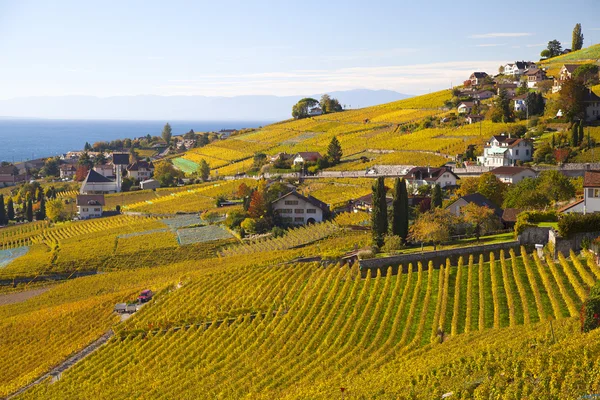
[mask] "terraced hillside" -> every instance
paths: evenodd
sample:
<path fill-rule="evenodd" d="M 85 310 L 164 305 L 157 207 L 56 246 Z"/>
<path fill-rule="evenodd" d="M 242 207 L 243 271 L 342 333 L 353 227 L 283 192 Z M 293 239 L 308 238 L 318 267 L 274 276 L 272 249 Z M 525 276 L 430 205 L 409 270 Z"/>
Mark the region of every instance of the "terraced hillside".
<path fill-rule="evenodd" d="M 600 44 L 596 44 L 570 53 L 559 56 L 540 62 L 541 67 L 547 68 L 548 75 L 553 76 L 557 76 L 559 71 L 563 64 L 574 64 L 597 63 L 600 58 Z"/>
<path fill-rule="evenodd" d="M 69 296 L 76 304 L 87 304 L 84 299 L 75 301 L 77 286 L 95 284 L 99 288 L 116 285 L 112 297 L 97 300 L 89 306 L 106 313 L 96 333 L 110 326 L 109 301 L 125 298 L 132 288 L 147 285 L 161 294 L 126 322 L 112 326 L 116 334 L 107 344 L 63 374 L 57 382 L 40 384 L 18 397 L 35 399 L 54 398 L 336 398 L 343 387 L 348 398 L 440 398 L 443 393 L 454 392 L 456 398 L 485 397 L 499 398 L 506 389 L 515 397 L 550 398 L 584 394 L 596 387 L 587 380 L 600 371 L 593 358 L 600 352 L 595 333 L 584 335 L 577 333 L 578 309 L 590 286 L 600 277 L 600 268 L 591 260 L 572 256 L 554 261 L 521 250 L 521 254 L 503 254 L 486 262 L 466 256 L 456 265 L 414 265 L 407 274 L 366 277 L 355 267 L 306 263 L 273 263 L 277 252 L 263 251 L 260 258 L 224 257 L 217 263 L 208 260 L 146 270 L 139 276 L 120 273 L 77 280 L 48 293 L 47 299 Z M 44 369 L 31 370 L 28 362 L 23 364 L 0 383 L 5 394 Z M 15 337 L 21 316 L 12 314 L 12 320 L 3 319 L 3 337 Z M 548 318 L 555 319 L 554 331 L 549 331 Z M 320 243 L 321 249 L 328 246 L 327 240 Z M 25 347 L 25 337 L 17 345 Z M 565 363 L 556 364 L 555 357 Z"/>
<path fill-rule="evenodd" d="M 189 151 L 183 157 L 187 170 L 190 162 L 198 164 L 203 158 L 209 163 L 215 176 L 232 175 L 246 171 L 252 166 L 252 157 L 260 151 L 273 156 L 280 152 L 317 151 L 324 153 L 334 135 L 340 141 L 344 154 L 343 162 L 334 168 L 344 170 L 361 170 L 376 164 L 427 165 L 437 166 L 442 165 L 459 153 L 463 153 L 469 144 L 481 145 L 492 135 L 507 131 L 507 124 L 493 123 L 486 121 L 481 124 L 453 127 L 425 128 L 424 121 L 429 118 L 439 119 L 449 111 L 443 107 L 453 97 L 450 89 L 425 95 L 377 106 L 298 120 L 290 120 L 266 126 L 259 130 L 212 143 L 207 146 Z M 363 156 L 371 160 L 368 164 L 358 160 Z M 176 165 L 182 163 L 175 160 Z"/>

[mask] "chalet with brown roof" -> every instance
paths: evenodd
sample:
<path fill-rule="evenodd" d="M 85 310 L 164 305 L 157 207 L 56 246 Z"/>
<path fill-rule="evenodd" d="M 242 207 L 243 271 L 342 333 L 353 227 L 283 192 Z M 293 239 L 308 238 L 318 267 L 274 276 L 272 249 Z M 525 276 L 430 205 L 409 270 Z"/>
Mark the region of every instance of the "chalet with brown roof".
<path fill-rule="evenodd" d="M 8 165 L 0 167 L 0 186 L 5 186 L 14 185 L 18 183 L 26 181 L 26 174 L 19 174 L 18 168 L 14 165 Z"/>
<path fill-rule="evenodd" d="M 416 167 L 411 169 L 410 169 L 404 177 L 411 186 L 415 189 L 421 186 L 426 185 L 434 186 L 439 184 L 441 188 L 456 186 L 457 182 L 460 178 L 448 167 L 431 168 L 432 167 Z"/>
<path fill-rule="evenodd" d="M 489 171 L 493 174 L 500 180 L 505 183 L 511 184 L 515 184 L 527 178 L 537 178 L 537 172 L 532 169 L 527 167 L 509 166 L 502 166 Z"/>
<path fill-rule="evenodd" d="M 78 211 L 79 218 L 82 219 L 98 218 L 102 216 L 103 210 L 104 205 L 105 207 L 105 199 L 103 194 L 79 194 L 76 199 L 76 204 Z"/>
<path fill-rule="evenodd" d="M 527 162 L 532 160 L 533 150 L 533 144 L 531 140 L 518 138 L 512 138 L 510 135 L 506 136 L 503 134 L 494 136 L 485 144 L 483 155 L 477 158 L 480 165 L 491 167 L 510 166 L 514 166 L 518 162 Z"/>
<path fill-rule="evenodd" d="M 556 93 L 560 91 L 564 82 L 565 81 L 572 78 L 574 71 L 581 65 L 577 64 L 564 64 L 561 68 L 559 72 L 558 77 L 555 77 L 552 89 L 552 93 Z"/>
<path fill-rule="evenodd" d="M 485 72 L 474 72 L 470 75 L 469 79 L 471 82 L 471 84 L 475 86 L 483 84 L 485 80 L 489 75 Z"/>
<path fill-rule="evenodd" d="M 136 161 L 128 166 L 127 169 L 129 177 L 133 178 L 137 181 L 147 180 L 153 175 L 155 168 L 152 162 L 142 161 Z"/>
<path fill-rule="evenodd" d="M 75 175 L 77 168 L 72 164 L 61 164 L 59 168 L 59 175 L 61 179 L 71 178 Z"/>
<path fill-rule="evenodd" d="M 460 103 L 457 108 L 457 112 L 460 114 L 470 114 L 472 111 L 475 104 L 475 103 L 470 101 L 466 101 Z"/>
<path fill-rule="evenodd" d="M 538 83 L 543 81 L 547 79 L 545 71 L 541 69 L 531 69 L 525 73 L 525 78 L 526 76 L 528 88 L 536 88 Z"/>
<path fill-rule="evenodd" d="M 497 94 L 498 95 L 500 95 L 500 91 L 503 89 L 506 91 L 509 97 L 513 97 L 516 95 L 516 91 L 518 87 L 519 86 L 515 83 L 498 83 L 500 84 L 496 84 Z"/>
<path fill-rule="evenodd" d="M 312 196 L 304 196 L 294 190 L 284 195 L 272 202 L 272 208 L 274 213 L 279 216 L 283 223 L 293 225 L 302 225 L 320 222 L 326 219 L 330 212 L 328 205 Z"/>

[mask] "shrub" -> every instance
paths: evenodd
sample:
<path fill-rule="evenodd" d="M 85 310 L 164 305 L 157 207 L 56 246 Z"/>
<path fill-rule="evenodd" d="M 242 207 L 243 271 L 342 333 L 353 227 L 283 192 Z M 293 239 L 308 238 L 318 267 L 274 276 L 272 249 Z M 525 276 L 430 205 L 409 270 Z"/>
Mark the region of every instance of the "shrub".
<path fill-rule="evenodd" d="M 558 229 L 559 233 L 562 237 L 567 238 L 577 233 L 588 232 L 594 232 L 600 230 L 600 214 L 595 213 L 587 214 L 569 213 L 561 217 L 558 222 Z"/>
<path fill-rule="evenodd" d="M 358 258 L 361 260 L 367 259 L 371 259 L 375 257 L 375 252 L 372 250 L 362 250 L 357 253 Z"/>
<path fill-rule="evenodd" d="M 548 211 L 529 211 L 523 212 L 518 215 L 516 223 L 514 228 L 516 236 L 520 235 L 527 227 L 535 227 L 538 223 L 543 222 L 554 222 L 558 221 L 558 214 L 553 210 Z"/>
<path fill-rule="evenodd" d="M 599 327 L 600 325 L 600 286 L 598 283 L 590 290 L 590 296 L 584 303 L 582 307 L 581 314 L 581 328 L 582 332 L 588 332 Z"/>
<path fill-rule="evenodd" d="M 256 233 L 256 222 L 254 219 L 250 218 L 246 218 L 241 222 L 240 226 L 244 231 L 246 233 Z"/>
<path fill-rule="evenodd" d="M 285 235 L 286 230 L 280 227 L 275 226 L 271 231 L 272 237 L 277 238 L 277 237 L 281 237 Z"/>
<path fill-rule="evenodd" d="M 382 251 L 387 252 L 393 252 L 399 250 L 403 247 L 402 239 L 400 236 L 394 235 L 390 235 L 385 237 L 384 241 L 384 245 L 382 247 Z"/>

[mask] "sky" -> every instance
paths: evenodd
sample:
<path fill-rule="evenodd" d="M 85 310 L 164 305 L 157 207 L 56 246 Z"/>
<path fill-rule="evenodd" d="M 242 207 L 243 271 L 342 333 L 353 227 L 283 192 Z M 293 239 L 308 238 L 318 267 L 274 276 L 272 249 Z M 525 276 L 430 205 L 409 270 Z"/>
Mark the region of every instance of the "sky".
<path fill-rule="evenodd" d="M 473 70 L 496 72 L 501 63 L 518 60 L 536 60 L 549 40 L 557 39 L 570 48 L 572 29 L 576 23 L 582 23 L 585 46 L 600 42 L 600 0 L 531 0 L 510 6 L 496 0 L 459 3 L 445 0 L 337 1 L 214 1 L 122 1 L 60 1 L 0 0 L 0 99 L 33 96 L 86 95 L 104 97 L 127 95 L 195 95 L 218 96 L 261 95 L 296 95 L 355 89 L 385 89 L 416 95 L 441 89 L 463 82 Z"/>

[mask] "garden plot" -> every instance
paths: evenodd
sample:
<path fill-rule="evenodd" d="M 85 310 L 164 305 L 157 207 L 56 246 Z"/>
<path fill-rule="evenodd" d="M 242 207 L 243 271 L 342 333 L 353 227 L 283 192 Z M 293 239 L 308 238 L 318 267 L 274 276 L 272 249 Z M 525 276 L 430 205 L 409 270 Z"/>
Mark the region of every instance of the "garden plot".
<path fill-rule="evenodd" d="M 234 236 L 221 226 L 215 225 L 209 225 L 200 227 L 183 229 L 177 230 L 178 240 L 180 245 L 184 245 L 202 242 L 206 242 L 231 238 Z"/>
<path fill-rule="evenodd" d="M 161 222 L 167 225 L 170 229 L 175 230 L 186 227 L 191 226 L 200 225 L 204 225 L 205 223 L 198 214 L 194 214 L 192 215 L 183 215 L 161 220 Z"/>
<path fill-rule="evenodd" d="M 29 248 L 28 246 L 25 246 L 6 250 L 0 250 L 0 268 L 4 267 L 17 258 L 24 255 L 28 252 Z"/>

